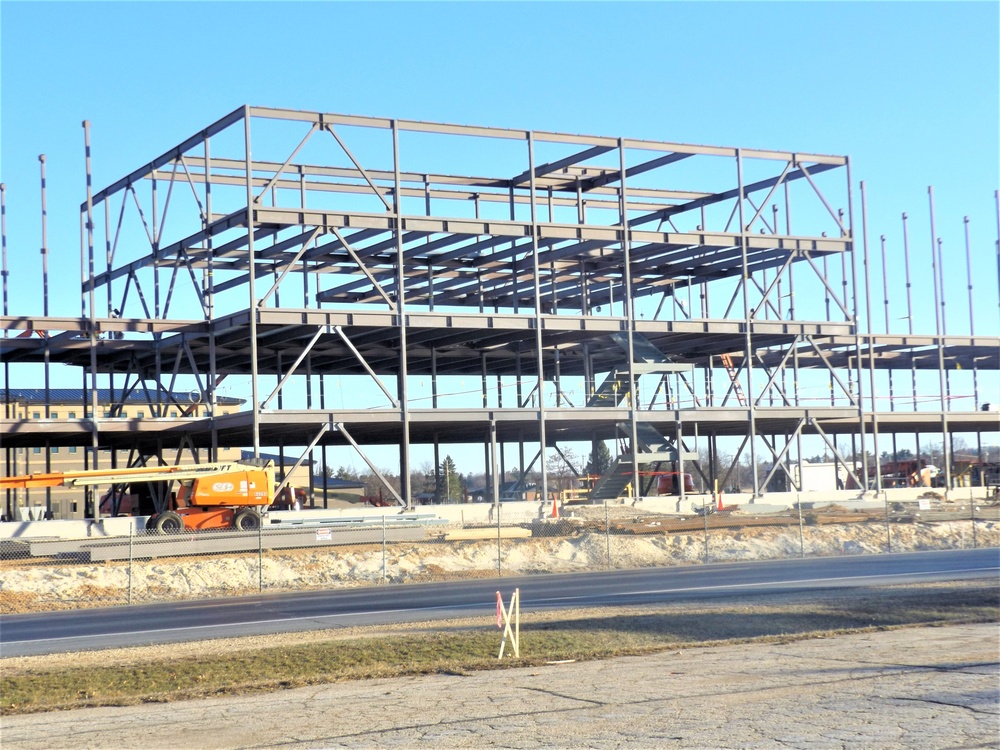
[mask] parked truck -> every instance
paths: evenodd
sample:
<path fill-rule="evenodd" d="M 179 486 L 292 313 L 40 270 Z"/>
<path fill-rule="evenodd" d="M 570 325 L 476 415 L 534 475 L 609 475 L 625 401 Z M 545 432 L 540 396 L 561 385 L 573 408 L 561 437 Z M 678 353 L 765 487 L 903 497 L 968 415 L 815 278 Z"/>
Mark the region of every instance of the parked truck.
<path fill-rule="evenodd" d="M 24 489 L 60 486 L 81 487 L 108 485 L 112 486 L 102 499 L 102 506 L 118 511 L 126 498 L 135 503 L 146 493 L 155 496 L 153 512 L 146 527 L 161 534 L 187 530 L 232 528 L 245 531 L 260 528 L 262 510 L 270 505 L 276 493 L 274 462 L 236 461 L 193 465 L 76 471 L 36 474 L 0 478 L 0 489 Z"/>

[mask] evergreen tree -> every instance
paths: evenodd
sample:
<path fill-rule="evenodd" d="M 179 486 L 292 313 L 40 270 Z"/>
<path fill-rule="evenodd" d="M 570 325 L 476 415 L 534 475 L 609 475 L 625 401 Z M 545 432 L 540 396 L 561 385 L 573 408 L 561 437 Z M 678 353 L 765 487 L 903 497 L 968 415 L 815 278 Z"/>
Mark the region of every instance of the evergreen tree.
<path fill-rule="evenodd" d="M 592 452 L 590 457 L 584 468 L 584 474 L 594 476 L 598 476 L 602 475 L 608 471 L 612 462 L 612 457 L 609 449 L 604 441 L 598 441 L 596 444 L 596 451 Z"/>
<path fill-rule="evenodd" d="M 435 491 L 435 498 L 438 503 L 457 502 L 463 502 L 465 497 L 462 485 L 462 478 L 451 456 L 447 454 L 440 466 L 439 475 Z"/>

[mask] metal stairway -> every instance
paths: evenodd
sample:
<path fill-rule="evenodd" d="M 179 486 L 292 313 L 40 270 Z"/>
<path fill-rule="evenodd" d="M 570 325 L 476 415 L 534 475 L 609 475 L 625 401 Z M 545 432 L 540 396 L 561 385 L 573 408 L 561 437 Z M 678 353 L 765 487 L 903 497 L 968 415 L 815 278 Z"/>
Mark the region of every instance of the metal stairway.
<path fill-rule="evenodd" d="M 632 390 L 635 383 L 631 380 L 628 368 L 623 371 L 616 368 L 608 376 L 590 398 L 587 403 L 587 407 L 617 407 Z M 637 382 L 640 375 L 636 374 L 635 381 Z"/>
<path fill-rule="evenodd" d="M 636 359 L 631 367 L 617 368 L 611 372 L 587 403 L 588 407 L 617 407 L 633 393 L 641 375 L 651 373 L 662 374 L 674 372 L 689 372 L 693 370 L 693 365 L 671 363 L 665 355 L 645 337 L 633 332 L 633 351 Z M 594 485 L 589 496 L 591 503 L 617 499 L 633 480 L 634 450 L 620 455 Z M 674 441 L 663 436 L 648 422 L 636 422 L 639 465 L 678 460 L 677 450 Z M 610 336 L 623 350 L 628 351 L 627 334 L 615 333 Z M 617 424 L 619 431 L 631 438 L 630 423 L 621 422 Z M 682 455 L 685 460 L 697 460 L 697 453 L 686 452 Z M 634 376 L 630 378 L 630 369 Z"/>
<path fill-rule="evenodd" d="M 631 368 L 626 365 L 621 368 L 614 368 L 587 401 L 587 407 L 615 407 L 620 405 L 633 391 L 641 375 L 646 374 L 663 374 L 675 372 L 693 372 L 693 365 L 671 363 L 665 355 L 642 334 L 633 333 L 633 348 L 635 360 Z M 618 332 L 609 337 L 627 353 L 628 349 L 628 339 L 626 334 Z M 630 370 L 634 375 L 634 379 L 630 377 Z"/>

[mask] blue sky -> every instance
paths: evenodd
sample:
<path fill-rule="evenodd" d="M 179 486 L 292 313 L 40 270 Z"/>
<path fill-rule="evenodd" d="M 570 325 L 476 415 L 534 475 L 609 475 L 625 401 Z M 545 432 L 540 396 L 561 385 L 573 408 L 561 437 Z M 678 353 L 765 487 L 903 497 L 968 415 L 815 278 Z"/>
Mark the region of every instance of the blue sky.
<path fill-rule="evenodd" d="M 6 185 L 12 313 L 41 313 L 38 154 L 47 154 L 53 314 L 79 313 L 79 212 L 84 186 L 82 119 L 92 121 L 95 188 L 109 184 L 243 103 L 448 122 L 851 155 L 854 179 L 867 181 L 870 240 L 886 233 L 894 266 L 900 267 L 900 212 L 909 211 L 914 264 L 926 275 L 930 255 L 926 186 L 934 184 L 939 235 L 944 239 L 950 334 L 968 331 L 962 216 L 971 216 L 978 334 L 998 334 L 995 190 L 1000 186 L 998 3 L 436 3 L 56 3 L 0 2 L 0 178 Z M 933 332 L 933 313 L 925 303 L 918 312 L 918 331 Z M 881 321 L 881 276 L 877 277 L 875 320 Z M 917 289 L 930 296 L 929 281 L 916 280 Z M 903 294 L 902 285 L 894 281 L 893 300 Z"/>
<path fill-rule="evenodd" d="M 82 119 L 92 121 L 95 186 L 106 185 L 243 103 L 453 122 L 851 155 L 855 179 L 868 182 L 871 239 L 883 232 L 898 240 L 901 211 L 910 211 L 917 250 L 929 255 L 926 225 L 927 185 L 935 186 L 939 229 L 947 251 L 962 260 L 962 274 L 950 267 L 949 285 L 964 294 L 962 216 L 970 214 L 975 256 L 990 272 L 977 287 L 984 324 L 998 308 L 993 259 L 996 219 L 993 192 L 1000 185 L 998 146 L 998 7 L 996 3 L 270 3 L 28 3 L 3 1 L 0 7 L 2 77 L 0 171 L 8 189 L 8 226 L 12 272 L 25 281 L 40 276 L 40 231 L 37 154 L 48 154 L 50 245 L 68 258 L 53 275 L 75 280 L 78 252 L 76 208 L 83 196 Z M 41 304 L 23 283 L 14 292 L 22 308 Z M 963 331 L 967 321 L 957 318 L 948 330 Z M 77 306 L 70 294 L 58 304 Z"/>

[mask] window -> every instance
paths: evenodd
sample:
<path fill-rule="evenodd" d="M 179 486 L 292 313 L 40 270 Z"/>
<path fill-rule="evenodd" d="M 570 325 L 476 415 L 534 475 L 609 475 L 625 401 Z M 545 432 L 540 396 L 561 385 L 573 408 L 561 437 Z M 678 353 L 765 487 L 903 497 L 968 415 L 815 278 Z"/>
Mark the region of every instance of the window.
<path fill-rule="evenodd" d="M 112 415 L 110 410 L 105 410 L 104 413 L 104 418 L 111 418 Z"/>
<path fill-rule="evenodd" d="M 24 452 L 24 448 L 22 447 L 18 447 L 16 452 L 18 453 L 16 454 L 23 454 Z"/>
<path fill-rule="evenodd" d="M 71 454 L 76 454 L 77 452 L 77 446 L 70 446 L 67 451 Z"/>
<path fill-rule="evenodd" d="M 33 418 L 36 419 L 40 419 L 41 417 L 41 413 L 39 412 L 33 412 Z"/>
<path fill-rule="evenodd" d="M 76 414 L 74 411 L 70 411 L 69 413 L 68 411 L 68 418 L 70 419 L 74 419 L 76 418 Z"/>
<path fill-rule="evenodd" d="M 50 412 L 50 418 L 56 419 L 57 417 L 58 419 L 58 413 L 56 412 Z"/>
<path fill-rule="evenodd" d="M 136 418 L 139 419 L 143 419 L 144 417 L 144 412 L 140 411 L 138 411 L 136 415 Z"/>
<path fill-rule="evenodd" d="M 35 454 L 40 454 L 41 452 L 41 448 L 37 446 L 35 447 L 33 447 L 32 452 Z"/>
<path fill-rule="evenodd" d="M 51 448 L 51 453 L 54 454 L 58 454 L 59 452 L 59 447 L 57 446 L 55 446 Z"/>
<path fill-rule="evenodd" d="M 172 410 L 170 413 L 170 417 L 174 418 L 178 417 L 178 414 L 176 410 Z"/>

